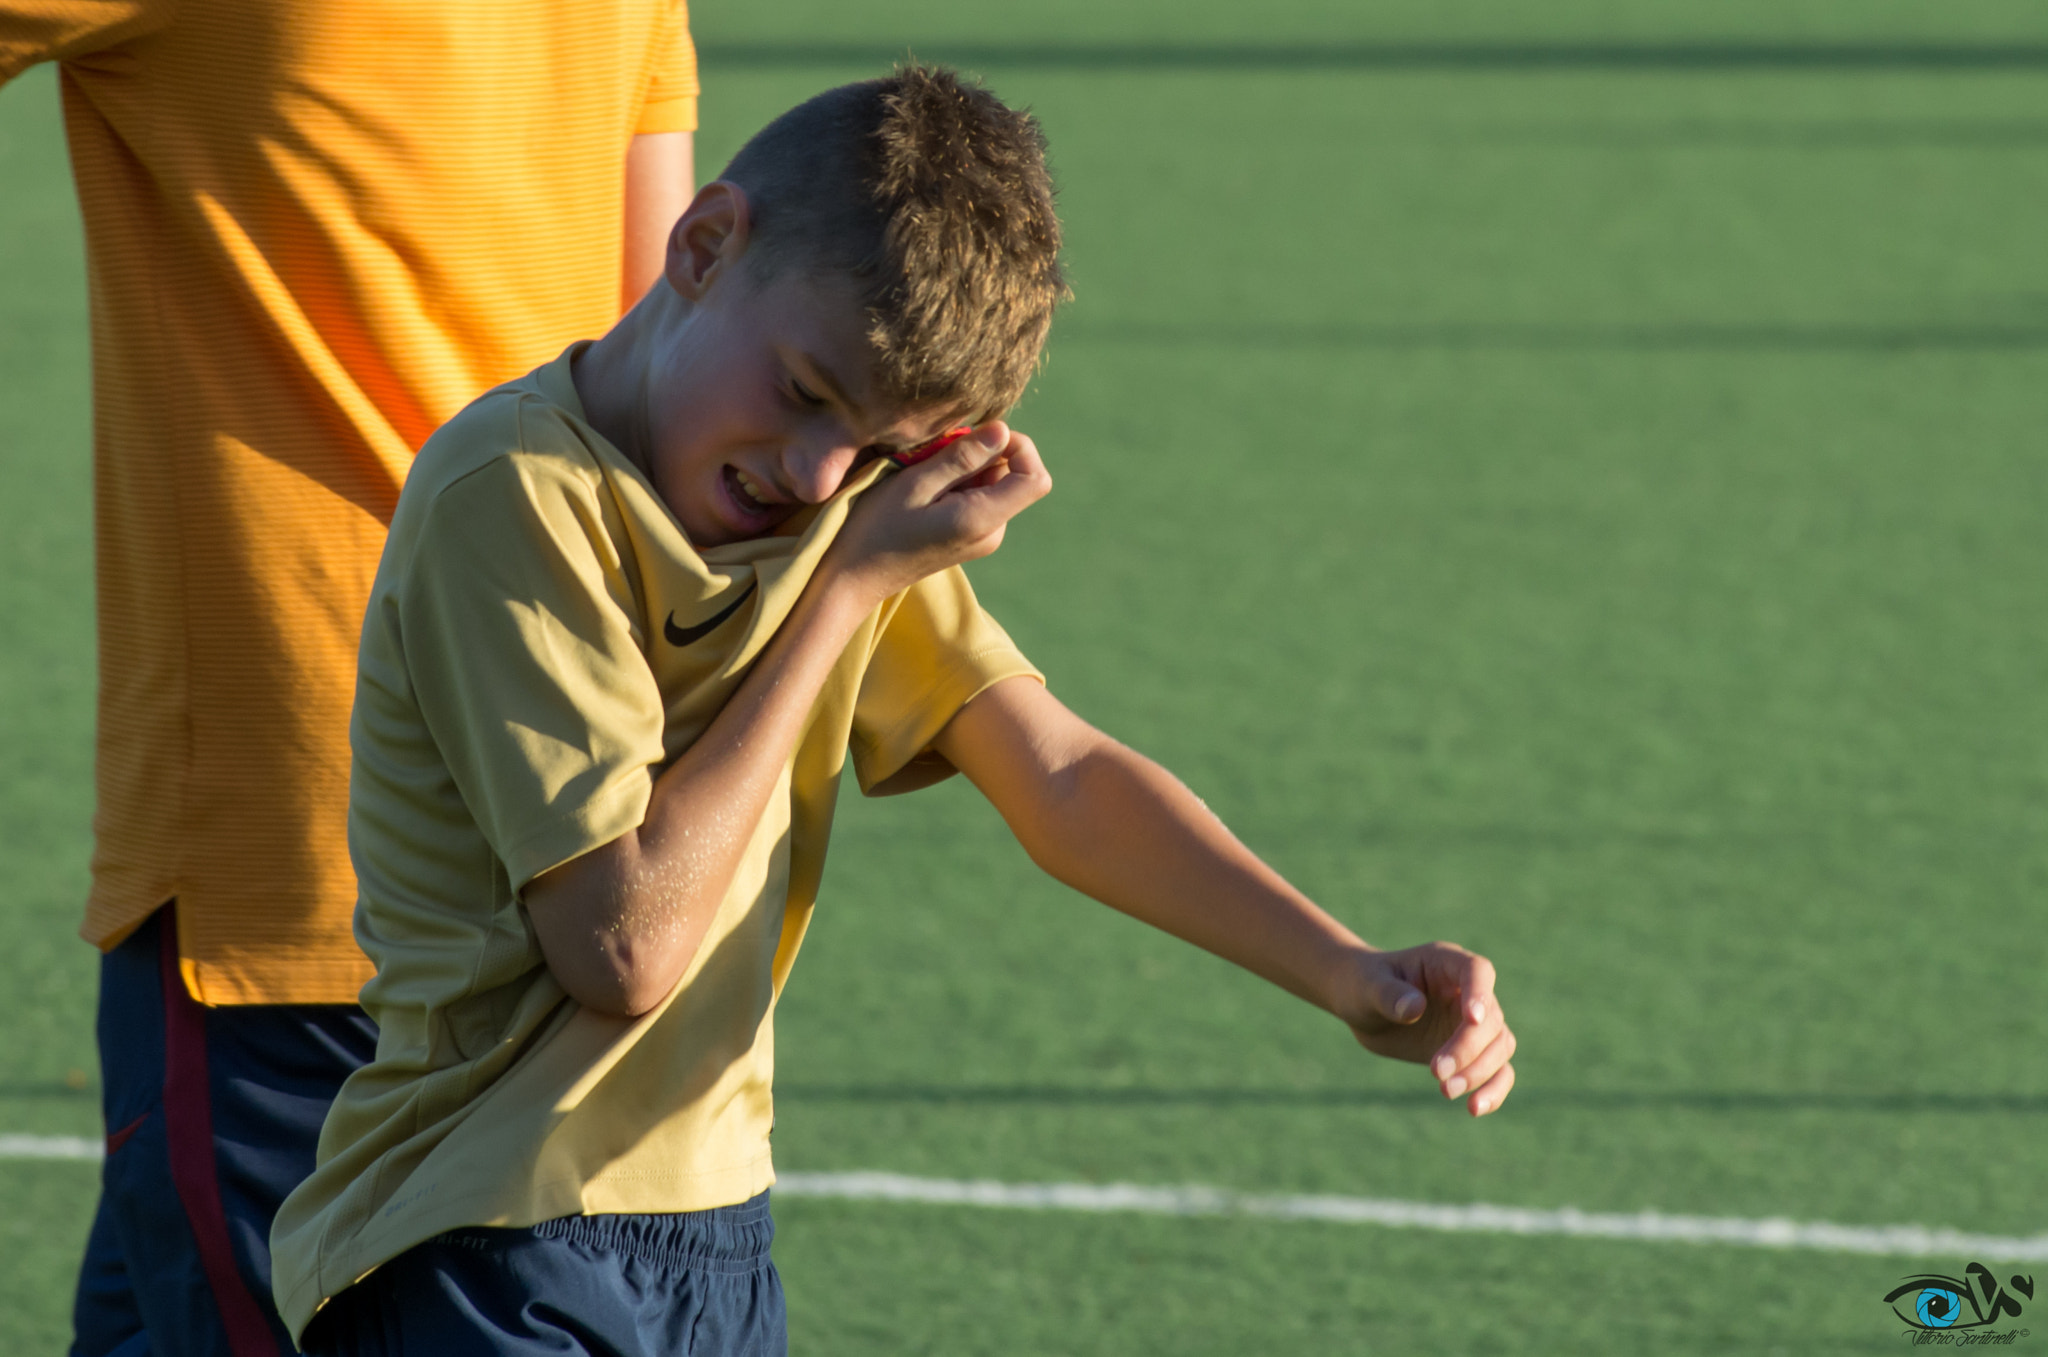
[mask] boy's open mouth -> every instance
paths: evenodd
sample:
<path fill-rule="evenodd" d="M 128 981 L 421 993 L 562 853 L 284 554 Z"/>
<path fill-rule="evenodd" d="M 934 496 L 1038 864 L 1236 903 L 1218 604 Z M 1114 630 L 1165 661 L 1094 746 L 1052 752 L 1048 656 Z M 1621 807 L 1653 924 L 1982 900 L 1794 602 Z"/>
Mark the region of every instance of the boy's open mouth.
<path fill-rule="evenodd" d="M 780 502 L 765 498 L 763 488 L 750 477 L 728 463 L 722 470 L 722 482 L 729 498 L 742 517 L 750 521 L 765 521 L 777 517 L 787 506 Z"/>

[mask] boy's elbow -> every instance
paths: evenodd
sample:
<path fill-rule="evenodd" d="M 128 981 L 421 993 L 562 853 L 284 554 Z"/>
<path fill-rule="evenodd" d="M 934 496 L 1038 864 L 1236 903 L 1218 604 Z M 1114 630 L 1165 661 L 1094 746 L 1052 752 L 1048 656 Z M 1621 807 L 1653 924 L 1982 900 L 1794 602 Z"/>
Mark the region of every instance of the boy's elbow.
<path fill-rule="evenodd" d="M 655 1009 L 674 991 L 690 961 L 690 954 L 675 955 L 671 949 L 629 947 L 627 958 L 613 967 L 613 978 L 605 991 L 616 999 L 601 1010 L 622 1017 L 637 1018 Z"/>
<path fill-rule="evenodd" d="M 688 931 L 674 916 L 674 902 L 651 899 L 635 883 L 639 838 L 629 833 L 529 880 L 521 894 L 546 966 L 571 1000 L 612 1017 L 639 1017 L 667 998 L 691 960 L 678 946 Z"/>
<path fill-rule="evenodd" d="M 612 850 L 605 850 L 538 877 L 525 891 L 527 910 L 546 965 L 561 987 L 583 1007 L 617 1017 L 637 1018 L 659 1005 L 676 984 L 690 959 L 679 954 L 677 928 L 650 930 L 635 923 L 667 916 L 660 903 L 643 900 L 626 886 L 610 857 Z"/>
<path fill-rule="evenodd" d="M 1047 769 L 1028 801 L 1009 817 L 1012 830 L 1031 861 L 1048 874 L 1071 885 L 1078 861 L 1085 861 L 1094 849 L 1096 838 L 1104 829 L 1096 802 L 1104 772 L 1096 750 L 1057 767 Z"/>
<path fill-rule="evenodd" d="M 657 985 L 628 983 L 620 986 L 607 988 L 588 999 L 573 995 L 582 1006 L 610 1016 L 631 1020 L 640 1018 L 657 1007 L 673 988 L 673 984 Z"/>
<path fill-rule="evenodd" d="M 592 938 L 587 958 L 558 958 L 542 947 L 550 970 L 564 990 L 584 1008 L 619 1018 L 636 1019 L 658 1006 L 676 986 L 681 970 L 663 959 L 647 957 L 645 950 Z"/>
<path fill-rule="evenodd" d="M 1104 866 L 1129 857 L 1142 826 L 1155 820 L 1158 810 L 1180 800 L 1195 801 L 1178 779 L 1151 759 L 1104 735 L 1073 758 L 1045 773 L 1026 813 L 1009 817 L 1014 832 L 1032 861 L 1051 876 L 1084 893 L 1092 893 L 1103 878 Z"/>

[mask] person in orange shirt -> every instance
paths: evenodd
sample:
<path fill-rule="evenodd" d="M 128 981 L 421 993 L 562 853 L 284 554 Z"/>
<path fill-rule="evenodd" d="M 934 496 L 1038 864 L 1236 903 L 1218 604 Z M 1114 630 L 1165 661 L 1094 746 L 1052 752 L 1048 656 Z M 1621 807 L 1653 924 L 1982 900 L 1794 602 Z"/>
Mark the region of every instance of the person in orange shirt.
<path fill-rule="evenodd" d="M 659 273 L 668 230 L 689 199 L 697 81 L 684 0 L 500 0 L 488 6 L 416 6 L 355 0 L 0 0 L 0 84 L 37 62 L 56 61 L 86 236 L 93 334 L 96 552 L 100 670 L 93 882 L 82 935 L 104 951 L 99 1022 L 109 1156 L 78 1298 L 74 1353 L 289 1352 L 272 1305 L 266 1240 L 277 1203 L 311 1167 L 321 1118 L 340 1081 L 374 1052 L 375 1032 L 354 1001 L 372 970 L 350 933 L 356 889 L 345 845 L 349 716 L 359 624 L 390 516 L 416 447 L 470 399 L 609 325 Z"/>

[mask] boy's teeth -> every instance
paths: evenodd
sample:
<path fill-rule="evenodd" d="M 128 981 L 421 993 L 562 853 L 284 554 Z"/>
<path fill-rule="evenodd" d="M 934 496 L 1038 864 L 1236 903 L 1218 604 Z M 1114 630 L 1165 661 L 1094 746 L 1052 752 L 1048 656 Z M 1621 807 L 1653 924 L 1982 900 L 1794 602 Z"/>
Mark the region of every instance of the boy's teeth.
<path fill-rule="evenodd" d="M 736 469 L 735 474 L 737 482 L 744 493 L 753 502 L 756 507 L 767 507 L 765 500 L 758 486 L 743 472 Z"/>

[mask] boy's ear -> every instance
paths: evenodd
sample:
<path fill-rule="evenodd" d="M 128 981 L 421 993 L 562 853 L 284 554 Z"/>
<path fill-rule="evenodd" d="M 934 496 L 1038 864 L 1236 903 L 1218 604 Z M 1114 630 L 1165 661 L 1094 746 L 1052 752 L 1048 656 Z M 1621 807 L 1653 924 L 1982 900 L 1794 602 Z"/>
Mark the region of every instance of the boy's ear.
<path fill-rule="evenodd" d="M 700 190 L 674 226 L 669 239 L 664 268 L 665 279 L 678 294 L 691 302 L 700 301 L 718 277 L 735 271 L 749 240 L 750 212 L 745 193 L 738 185 L 716 180 Z"/>

